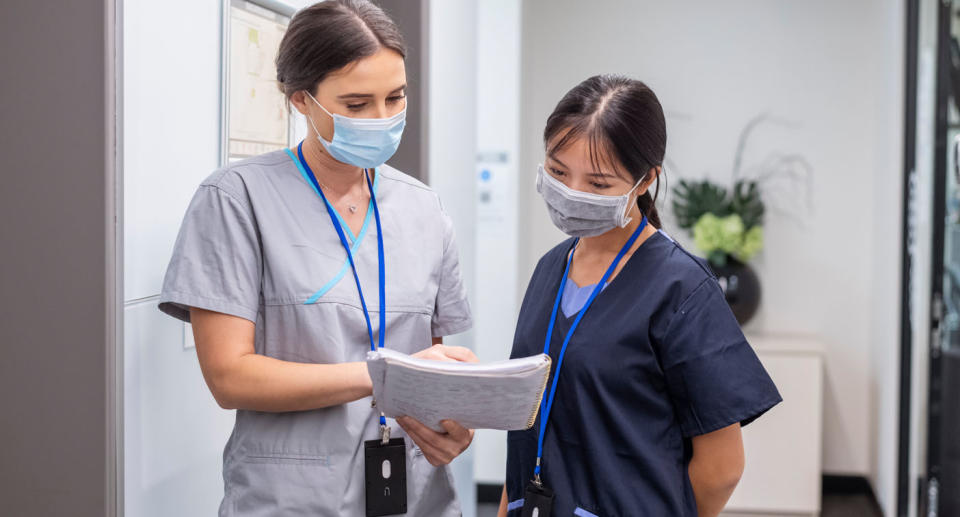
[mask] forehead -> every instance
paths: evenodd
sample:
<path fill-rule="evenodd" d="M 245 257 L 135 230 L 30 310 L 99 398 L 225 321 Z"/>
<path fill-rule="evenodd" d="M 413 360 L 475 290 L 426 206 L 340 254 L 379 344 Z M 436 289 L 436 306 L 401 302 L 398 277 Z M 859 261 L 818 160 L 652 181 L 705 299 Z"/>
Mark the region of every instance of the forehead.
<path fill-rule="evenodd" d="M 327 91 L 334 94 L 348 93 L 384 93 L 392 91 L 404 85 L 406 80 L 404 59 L 401 55 L 389 49 L 382 48 L 375 55 L 360 59 L 341 69 L 327 76 L 319 85 L 320 91 Z"/>
<path fill-rule="evenodd" d="M 610 155 L 605 146 L 598 142 L 592 142 L 588 134 L 582 134 L 571 136 L 564 142 L 561 141 L 568 135 L 566 131 L 559 134 L 547 144 L 547 158 L 557 161 L 574 173 L 591 174 L 599 173 L 621 179 L 625 181 L 629 176 L 616 159 Z M 561 142 L 563 147 L 557 147 Z"/>

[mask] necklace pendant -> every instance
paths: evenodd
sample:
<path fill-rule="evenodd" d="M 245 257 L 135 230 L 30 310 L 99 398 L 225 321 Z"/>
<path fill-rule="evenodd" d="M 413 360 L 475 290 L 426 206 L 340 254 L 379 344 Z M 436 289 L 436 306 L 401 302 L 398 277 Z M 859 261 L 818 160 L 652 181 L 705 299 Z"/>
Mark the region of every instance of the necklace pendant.
<path fill-rule="evenodd" d="M 348 208 L 351 213 L 356 213 L 357 209 L 357 206 L 355 205 L 349 205 Z"/>

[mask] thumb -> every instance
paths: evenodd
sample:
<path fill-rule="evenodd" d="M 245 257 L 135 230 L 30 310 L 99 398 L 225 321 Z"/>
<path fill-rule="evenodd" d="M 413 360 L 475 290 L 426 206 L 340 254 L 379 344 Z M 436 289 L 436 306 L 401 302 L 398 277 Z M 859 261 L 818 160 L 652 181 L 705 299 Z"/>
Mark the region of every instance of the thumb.
<path fill-rule="evenodd" d="M 456 346 L 444 346 L 443 352 L 446 356 L 461 362 L 478 362 L 478 359 L 474 353 L 470 350 L 468 348 Z"/>
<path fill-rule="evenodd" d="M 444 429 L 450 437 L 458 438 L 464 435 L 469 433 L 469 430 L 462 426 L 458 423 L 452 420 L 442 420 L 440 423 Z"/>

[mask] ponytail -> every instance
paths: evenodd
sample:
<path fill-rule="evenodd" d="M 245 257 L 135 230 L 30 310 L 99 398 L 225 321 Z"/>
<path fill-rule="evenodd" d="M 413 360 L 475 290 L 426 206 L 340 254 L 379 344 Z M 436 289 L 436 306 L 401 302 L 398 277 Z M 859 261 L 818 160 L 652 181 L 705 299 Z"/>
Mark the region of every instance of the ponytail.
<path fill-rule="evenodd" d="M 662 224 L 656 205 L 656 199 L 659 193 L 659 176 L 657 180 L 656 190 L 652 196 L 649 189 L 642 195 L 637 198 L 638 209 L 646 216 L 649 223 L 658 230 L 662 228 Z"/>

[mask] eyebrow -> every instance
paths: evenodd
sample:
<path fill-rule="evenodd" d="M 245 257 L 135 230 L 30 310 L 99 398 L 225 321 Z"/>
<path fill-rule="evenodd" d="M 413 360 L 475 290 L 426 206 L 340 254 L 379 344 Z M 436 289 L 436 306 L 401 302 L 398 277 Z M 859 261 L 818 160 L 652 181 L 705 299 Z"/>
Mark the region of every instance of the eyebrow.
<path fill-rule="evenodd" d="M 551 153 L 548 154 L 548 157 L 562 166 L 566 168 L 570 168 L 560 160 L 557 158 L 555 154 L 551 152 Z"/>
<path fill-rule="evenodd" d="M 609 178 L 613 177 L 617 177 L 617 176 L 600 172 L 591 172 L 586 175 L 592 177 Z M 548 157 L 559 164 L 563 167 L 569 169 L 569 167 L 557 158 L 555 154 L 549 152 Z"/>
<path fill-rule="evenodd" d="M 340 95 L 336 98 L 341 99 L 367 99 L 375 97 L 373 94 L 365 93 L 349 93 L 347 94 Z M 407 85 L 405 84 L 390 92 L 387 96 L 391 96 L 398 93 L 405 93 Z"/>

